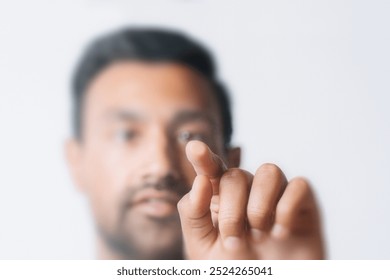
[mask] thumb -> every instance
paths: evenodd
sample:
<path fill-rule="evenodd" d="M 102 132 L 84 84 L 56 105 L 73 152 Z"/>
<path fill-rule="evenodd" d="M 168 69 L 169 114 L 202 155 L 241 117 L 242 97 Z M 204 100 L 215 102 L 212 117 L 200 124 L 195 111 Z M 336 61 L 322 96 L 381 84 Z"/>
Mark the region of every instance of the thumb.
<path fill-rule="evenodd" d="M 208 240 L 214 240 L 213 237 L 217 234 L 216 230 L 213 226 L 210 209 L 210 204 L 213 193 L 211 183 L 208 177 L 204 175 L 198 175 L 195 179 L 191 191 L 182 198 L 178 203 L 178 207 L 183 233 L 184 240 L 186 247 L 197 248 L 201 245 L 199 242 L 204 242 Z"/>

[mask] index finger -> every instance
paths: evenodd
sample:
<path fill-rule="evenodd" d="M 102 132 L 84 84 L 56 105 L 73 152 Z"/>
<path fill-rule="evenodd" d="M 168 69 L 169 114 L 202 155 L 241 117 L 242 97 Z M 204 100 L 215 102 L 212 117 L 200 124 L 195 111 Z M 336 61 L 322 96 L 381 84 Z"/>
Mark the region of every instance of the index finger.
<path fill-rule="evenodd" d="M 218 193 L 218 186 L 220 178 L 227 169 L 226 165 L 224 163 L 220 157 L 212 152 L 210 148 L 204 143 L 200 141 L 196 140 L 192 140 L 187 144 L 186 149 L 186 154 L 188 159 L 193 166 L 197 175 L 202 175 L 207 176 L 212 184 L 213 188 L 213 193 L 214 195 Z"/>

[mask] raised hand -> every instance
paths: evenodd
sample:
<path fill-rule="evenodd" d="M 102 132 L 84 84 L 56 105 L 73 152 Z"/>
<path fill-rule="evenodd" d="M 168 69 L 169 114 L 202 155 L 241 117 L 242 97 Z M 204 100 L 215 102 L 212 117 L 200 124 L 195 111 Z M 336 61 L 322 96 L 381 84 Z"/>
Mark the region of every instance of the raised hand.
<path fill-rule="evenodd" d="M 278 167 L 272 164 L 265 164 L 258 168 L 254 176 L 248 172 L 237 168 L 227 169 L 220 158 L 216 155 L 203 143 L 199 141 L 192 141 L 186 146 L 187 157 L 192 164 L 197 174 L 190 192 L 182 198 L 178 205 L 181 221 L 187 258 L 193 259 L 324 259 L 324 250 L 321 232 L 321 227 L 317 205 L 313 194 L 307 181 L 302 178 L 296 178 L 288 182 L 283 173 Z"/>

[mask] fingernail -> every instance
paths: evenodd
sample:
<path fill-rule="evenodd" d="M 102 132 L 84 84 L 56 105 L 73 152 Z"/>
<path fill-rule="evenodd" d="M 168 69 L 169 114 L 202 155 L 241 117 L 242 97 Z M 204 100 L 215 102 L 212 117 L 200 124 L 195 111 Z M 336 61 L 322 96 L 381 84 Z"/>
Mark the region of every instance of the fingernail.
<path fill-rule="evenodd" d="M 260 241 L 261 237 L 262 237 L 263 233 L 261 230 L 257 229 L 251 229 L 251 236 L 254 241 Z"/>
<path fill-rule="evenodd" d="M 239 248 L 241 246 L 242 240 L 238 237 L 237 237 L 230 236 L 225 238 L 224 243 L 225 248 L 231 250 L 235 250 Z"/>
<path fill-rule="evenodd" d="M 284 226 L 277 224 L 275 224 L 271 231 L 271 235 L 272 235 L 276 238 L 282 239 L 287 237 L 289 233 L 288 228 L 287 230 Z"/>
<path fill-rule="evenodd" d="M 219 213 L 219 201 L 214 198 L 218 196 L 213 196 L 210 204 L 210 208 L 211 212 Z"/>

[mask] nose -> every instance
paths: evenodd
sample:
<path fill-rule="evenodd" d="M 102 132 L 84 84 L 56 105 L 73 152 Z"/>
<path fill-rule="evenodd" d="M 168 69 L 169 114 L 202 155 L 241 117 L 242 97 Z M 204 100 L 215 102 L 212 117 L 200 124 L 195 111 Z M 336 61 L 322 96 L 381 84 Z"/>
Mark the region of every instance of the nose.
<path fill-rule="evenodd" d="M 147 157 L 146 162 L 148 163 L 144 174 L 145 179 L 157 179 L 169 177 L 179 179 L 180 175 L 179 166 L 179 152 L 175 150 L 175 145 L 172 139 L 167 132 L 161 129 L 155 129 L 151 136 L 146 148 L 149 151 L 144 155 Z"/>

